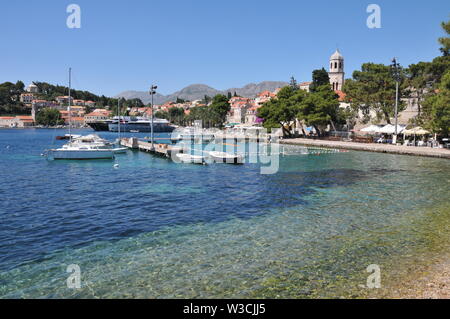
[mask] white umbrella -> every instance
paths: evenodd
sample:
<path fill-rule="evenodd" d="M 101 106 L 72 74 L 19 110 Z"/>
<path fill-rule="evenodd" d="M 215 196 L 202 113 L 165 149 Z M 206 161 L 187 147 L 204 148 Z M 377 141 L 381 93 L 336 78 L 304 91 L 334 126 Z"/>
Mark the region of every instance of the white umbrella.
<path fill-rule="evenodd" d="M 382 126 L 378 125 L 371 125 L 362 129 L 360 130 L 363 132 L 378 132 Z"/>
<path fill-rule="evenodd" d="M 390 124 L 389 124 L 385 126 L 378 131 L 379 133 L 388 134 L 394 134 L 395 132 L 395 126 Z M 402 125 L 397 125 L 397 133 L 401 133 L 404 130 L 406 126 Z"/>

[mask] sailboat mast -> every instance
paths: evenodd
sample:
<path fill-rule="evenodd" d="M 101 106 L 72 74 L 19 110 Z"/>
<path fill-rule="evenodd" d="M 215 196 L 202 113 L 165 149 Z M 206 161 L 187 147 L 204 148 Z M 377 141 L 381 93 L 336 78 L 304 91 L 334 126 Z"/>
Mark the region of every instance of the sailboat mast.
<path fill-rule="evenodd" d="M 69 68 L 69 83 L 68 100 L 69 100 L 68 103 L 69 121 L 69 139 L 70 143 L 72 141 L 71 128 L 71 68 Z"/>
<path fill-rule="evenodd" d="M 120 141 L 120 121 L 121 123 L 120 114 L 120 96 L 118 99 L 117 109 L 118 119 L 118 133 L 119 143 Z"/>

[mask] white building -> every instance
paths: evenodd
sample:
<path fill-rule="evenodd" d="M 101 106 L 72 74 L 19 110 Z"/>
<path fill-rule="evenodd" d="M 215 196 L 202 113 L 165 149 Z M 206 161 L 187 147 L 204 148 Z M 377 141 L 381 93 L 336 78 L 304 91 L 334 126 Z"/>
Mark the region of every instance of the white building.
<path fill-rule="evenodd" d="M 345 80 L 344 77 L 345 76 L 344 69 L 344 57 L 340 54 L 339 50 L 335 50 L 337 51 L 330 57 L 330 71 L 328 72 L 331 86 L 332 85 L 332 90 L 337 90 L 341 91 Z"/>
<path fill-rule="evenodd" d="M 25 104 L 31 104 L 33 100 L 35 100 L 36 97 L 35 96 L 33 93 L 22 93 L 20 96 L 20 102 L 24 103 Z"/>
<path fill-rule="evenodd" d="M 32 93 L 38 93 L 39 91 L 38 87 L 34 84 L 32 83 L 28 85 L 26 89 L 27 92 Z"/>

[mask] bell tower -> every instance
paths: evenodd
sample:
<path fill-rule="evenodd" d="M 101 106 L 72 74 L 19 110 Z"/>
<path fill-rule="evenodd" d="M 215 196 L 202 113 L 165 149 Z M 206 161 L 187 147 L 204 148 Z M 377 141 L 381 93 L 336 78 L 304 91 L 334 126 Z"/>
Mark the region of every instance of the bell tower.
<path fill-rule="evenodd" d="M 339 50 L 335 50 L 337 51 L 330 57 L 330 64 L 329 75 L 330 83 L 332 87 L 333 90 L 342 90 L 342 87 L 344 83 L 344 59 L 342 55 L 340 54 Z"/>

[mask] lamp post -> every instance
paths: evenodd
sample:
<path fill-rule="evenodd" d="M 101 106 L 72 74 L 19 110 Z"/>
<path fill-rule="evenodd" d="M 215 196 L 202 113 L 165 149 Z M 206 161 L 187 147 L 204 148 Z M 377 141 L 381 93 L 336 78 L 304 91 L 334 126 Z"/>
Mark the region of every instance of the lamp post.
<path fill-rule="evenodd" d="M 396 87 L 395 108 L 395 132 L 392 143 L 396 144 L 397 140 L 398 130 L 398 103 L 399 91 L 400 73 L 400 66 L 396 58 L 393 58 L 391 66 L 392 74 L 396 82 Z"/>
<path fill-rule="evenodd" d="M 153 85 L 150 88 L 149 94 L 151 95 L 151 139 L 152 149 L 154 149 L 154 120 L 153 101 L 153 97 L 156 92 L 157 86 Z"/>

